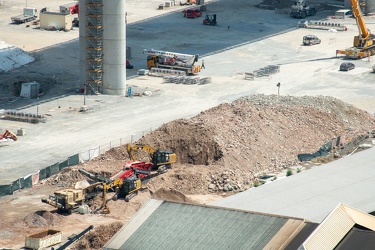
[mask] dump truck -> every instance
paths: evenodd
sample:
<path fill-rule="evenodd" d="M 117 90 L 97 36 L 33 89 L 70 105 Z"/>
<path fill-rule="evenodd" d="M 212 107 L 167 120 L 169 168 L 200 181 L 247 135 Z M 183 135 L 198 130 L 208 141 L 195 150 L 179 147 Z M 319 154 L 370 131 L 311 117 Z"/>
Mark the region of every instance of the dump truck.
<path fill-rule="evenodd" d="M 151 49 L 144 49 L 143 54 L 147 54 L 147 69 L 156 68 L 175 70 L 182 71 L 189 75 L 194 75 L 200 72 L 200 65 L 194 65 L 198 60 L 199 55 L 194 55 L 178 53 Z"/>
<path fill-rule="evenodd" d="M 24 8 L 23 10 L 23 14 L 18 16 L 15 16 L 11 17 L 12 22 L 17 23 L 24 23 L 29 22 L 36 19 L 37 17 L 37 9 L 35 8 Z"/>

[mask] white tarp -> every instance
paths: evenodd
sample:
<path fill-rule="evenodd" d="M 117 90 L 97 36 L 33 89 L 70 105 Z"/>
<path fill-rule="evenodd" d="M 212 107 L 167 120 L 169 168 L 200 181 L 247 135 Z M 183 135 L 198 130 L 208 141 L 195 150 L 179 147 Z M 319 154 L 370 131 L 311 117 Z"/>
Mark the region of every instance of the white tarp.
<path fill-rule="evenodd" d="M 7 72 L 22 66 L 31 62 L 35 60 L 34 58 L 24 51 L 12 45 L 10 45 L 1 40 L 0 41 L 0 72 Z"/>

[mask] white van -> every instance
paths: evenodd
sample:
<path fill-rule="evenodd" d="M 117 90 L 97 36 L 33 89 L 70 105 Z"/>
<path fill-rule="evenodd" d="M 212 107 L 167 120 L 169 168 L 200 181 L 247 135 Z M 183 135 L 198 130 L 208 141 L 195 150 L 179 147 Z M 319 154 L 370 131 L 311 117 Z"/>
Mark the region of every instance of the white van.
<path fill-rule="evenodd" d="M 352 16 L 352 11 L 348 9 L 342 9 L 335 12 L 335 17 L 339 19 L 344 19 Z"/>

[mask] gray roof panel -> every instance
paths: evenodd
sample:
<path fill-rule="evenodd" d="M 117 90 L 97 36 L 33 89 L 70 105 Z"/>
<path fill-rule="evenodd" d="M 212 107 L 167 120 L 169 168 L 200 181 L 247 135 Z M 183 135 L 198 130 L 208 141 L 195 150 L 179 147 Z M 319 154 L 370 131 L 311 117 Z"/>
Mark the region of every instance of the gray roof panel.
<path fill-rule="evenodd" d="M 235 211 L 226 209 L 200 206 L 164 201 L 139 227 L 132 235 L 128 236 L 128 240 L 122 244 L 121 249 L 131 250 L 132 249 L 140 249 L 144 250 L 151 249 L 211 249 L 215 250 L 220 249 L 262 249 L 288 220 L 288 218 L 284 218 L 240 211 Z"/>
<path fill-rule="evenodd" d="M 321 222 L 340 202 L 356 208 L 362 211 L 371 212 L 375 210 L 375 202 L 371 190 L 375 190 L 375 148 L 371 148 L 329 163 L 299 173 L 243 192 L 212 203 L 212 205 L 237 209 L 304 218 L 313 222 Z"/>

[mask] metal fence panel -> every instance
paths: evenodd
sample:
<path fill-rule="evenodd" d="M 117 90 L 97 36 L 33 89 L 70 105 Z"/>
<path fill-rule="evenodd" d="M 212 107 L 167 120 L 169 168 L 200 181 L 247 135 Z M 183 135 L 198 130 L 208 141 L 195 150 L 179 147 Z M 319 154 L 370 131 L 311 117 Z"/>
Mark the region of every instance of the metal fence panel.
<path fill-rule="evenodd" d="M 68 158 L 69 164 L 69 166 L 74 166 L 79 164 L 79 154 L 76 154 Z"/>
<path fill-rule="evenodd" d="M 23 188 L 22 186 L 23 189 L 32 187 L 32 175 L 30 175 L 24 178 Z"/>
<path fill-rule="evenodd" d="M 7 184 L 9 185 L 0 185 L 0 197 L 2 196 L 9 195 L 13 194 L 12 188 L 12 184 Z"/>
<path fill-rule="evenodd" d="M 69 166 L 69 159 L 65 160 L 65 161 L 58 164 L 59 168 L 59 171 L 58 172 L 62 171 L 63 169 Z"/>
<path fill-rule="evenodd" d="M 50 170 L 51 172 L 50 171 L 51 176 L 56 174 L 60 171 L 59 167 L 59 163 L 55 163 L 54 165 L 50 166 Z"/>

